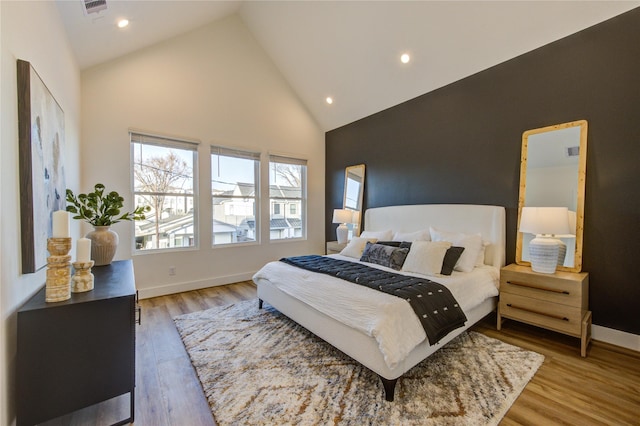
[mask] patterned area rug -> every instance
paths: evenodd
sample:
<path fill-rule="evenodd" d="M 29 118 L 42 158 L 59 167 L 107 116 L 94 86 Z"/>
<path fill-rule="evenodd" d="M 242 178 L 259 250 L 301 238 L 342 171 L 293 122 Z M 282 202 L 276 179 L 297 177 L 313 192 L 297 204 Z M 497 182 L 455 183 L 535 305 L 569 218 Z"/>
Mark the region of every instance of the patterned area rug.
<path fill-rule="evenodd" d="M 334 424 L 357 425 L 369 424 L 470 425 L 494 425 L 499 422 L 543 362 L 543 356 L 473 332 L 464 333 L 408 372 L 397 383 L 394 402 L 385 401 L 381 382 L 377 375 L 315 336 L 266 304 L 263 310 L 257 309 L 257 299 L 180 316 L 174 320 L 200 380 L 216 421 L 219 425 L 244 424 L 260 425 L 271 424 L 319 425 Z"/>

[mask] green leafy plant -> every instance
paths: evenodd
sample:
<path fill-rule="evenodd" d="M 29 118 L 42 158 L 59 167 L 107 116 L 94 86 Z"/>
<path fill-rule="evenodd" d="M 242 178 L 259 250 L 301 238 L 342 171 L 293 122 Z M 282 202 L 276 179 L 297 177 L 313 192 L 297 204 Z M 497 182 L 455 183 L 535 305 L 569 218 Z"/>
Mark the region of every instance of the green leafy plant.
<path fill-rule="evenodd" d="M 66 206 L 66 211 L 75 214 L 74 219 L 82 219 L 94 226 L 109 226 L 124 220 L 143 220 L 146 218 L 145 213 L 151 210 L 150 206 L 139 206 L 131 212 L 120 213 L 123 206 L 124 198 L 114 191 L 105 194 L 105 186 L 99 183 L 94 186 L 94 191 L 87 194 L 81 193 L 76 197 L 70 189 L 66 189 L 66 201 L 71 204 Z"/>

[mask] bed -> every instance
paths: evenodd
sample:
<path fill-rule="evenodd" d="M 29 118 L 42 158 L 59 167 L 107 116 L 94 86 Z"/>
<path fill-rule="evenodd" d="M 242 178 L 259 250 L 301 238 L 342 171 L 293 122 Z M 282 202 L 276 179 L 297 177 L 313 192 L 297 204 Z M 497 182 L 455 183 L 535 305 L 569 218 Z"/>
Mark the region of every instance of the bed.
<path fill-rule="evenodd" d="M 494 310 L 497 304 L 499 270 L 505 263 L 505 209 L 499 206 L 450 204 L 392 206 L 368 209 L 365 214 L 363 237 L 391 232 L 400 237 L 428 233 L 427 230 L 481 235 L 483 252 L 471 272 L 454 272 L 449 276 L 431 276 L 425 277 L 447 286 L 459 302 L 467 320 L 464 326 L 453 330 L 434 344 L 430 344 L 419 324 L 418 319 L 408 303 L 403 299 L 336 278 L 298 268 L 279 261 L 269 263 L 254 275 L 260 307 L 265 301 L 282 313 L 379 375 L 383 383 L 386 400 L 393 401 L 396 382 L 403 374 Z M 338 254 L 328 256 L 352 262 L 360 262 L 355 258 Z M 392 270 L 379 265 L 369 265 L 382 270 Z M 419 277 L 421 274 L 407 273 Z"/>

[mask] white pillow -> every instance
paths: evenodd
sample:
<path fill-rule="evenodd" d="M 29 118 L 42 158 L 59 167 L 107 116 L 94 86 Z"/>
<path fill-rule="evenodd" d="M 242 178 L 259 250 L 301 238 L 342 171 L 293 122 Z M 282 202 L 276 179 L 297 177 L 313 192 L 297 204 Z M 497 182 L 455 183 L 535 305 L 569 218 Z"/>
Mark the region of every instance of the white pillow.
<path fill-rule="evenodd" d="M 374 238 L 378 240 L 379 241 L 387 241 L 391 240 L 393 234 L 391 230 L 387 230 L 385 231 L 363 231 L 360 235 L 361 238 Z"/>
<path fill-rule="evenodd" d="M 414 241 L 403 265 L 402 270 L 408 272 L 412 272 L 430 276 L 440 275 L 442 268 L 444 258 L 447 251 L 452 245 L 450 242 L 440 241 L 441 242 L 423 241 Z"/>
<path fill-rule="evenodd" d="M 340 253 L 342 255 L 358 259 L 360 259 L 368 241 L 374 243 L 378 240 L 375 238 L 353 237 L 347 245 Z"/>
<path fill-rule="evenodd" d="M 409 232 L 395 232 L 392 241 L 404 241 L 408 242 L 419 241 L 430 241 L 431 239 L 429 230 L 419 230 L 421 231 Z"/>
<path fill-rule="evenodd" d="M 479 251 L 475 266 L 477 267 L 482 266 L 485 264 L 485 256 L 486 248 L 491 243 L 484 241 L 483 240 L 482 245 L 480 251 Z"/>
<path fill-rule="evenodd" d="M 451 243 L 455 246 L 460 246 L 465 248 L 454 268 L 454 270 L 462 272 L 472 272 L 481 254 L 483 244 L 481 234 L 468 234 L 443 231 L 430 227 L 430 233 L 432 241 L 447 241 Z M 484 256 L 482 253 L 482 263 L 484 263 Z"/>

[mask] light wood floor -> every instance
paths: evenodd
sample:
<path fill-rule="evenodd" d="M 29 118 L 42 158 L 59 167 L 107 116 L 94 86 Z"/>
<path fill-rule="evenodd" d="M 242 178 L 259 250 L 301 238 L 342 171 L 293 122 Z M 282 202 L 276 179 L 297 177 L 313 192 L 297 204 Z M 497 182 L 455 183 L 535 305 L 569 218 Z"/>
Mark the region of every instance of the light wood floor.
<path fill-rule="evenodd" d="M 503 419 L 501 425 L 640 425 L 640 353 L 596 342 L 589 347 L 587 359 L 579 356 L 579 339 L 550 332 L 508 320 L 499 333 L 495 328 L 495 315 L 492 314 L 476 325 L 475 330 L 512 344 L 544 354 L 547 359 Z M 215 424 L 199 382 L 171 318 L 178 315 L 224 305 L 242 300 L 256 299 L 255 286 L 250 281 L 235 284 L 182 293 L 139 301 L 142 308 L 142 323 L 137 329 L 136 398 L 136 425 L 155 426 L 169 425 L 192 426 Z M 46 425 L 100 425 L 101 421 L 114 422 L 105 415 L 119 406 L 126 413 L 128 398 L 70 416 L 66 416 Z"/>

